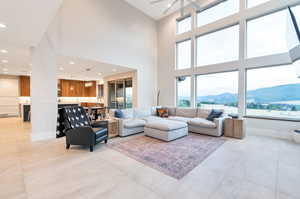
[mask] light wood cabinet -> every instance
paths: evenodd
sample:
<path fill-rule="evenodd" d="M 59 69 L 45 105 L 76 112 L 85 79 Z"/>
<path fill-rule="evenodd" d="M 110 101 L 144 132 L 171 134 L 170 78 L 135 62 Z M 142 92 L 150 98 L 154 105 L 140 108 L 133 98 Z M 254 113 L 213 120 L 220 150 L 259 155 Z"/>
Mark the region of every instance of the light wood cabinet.
<path fill-rule="evenodd" d="M 30 95 L 30 77 L 28 76 L 20 76 L 20 82 L 19 80 L 20 88 L 20 96 L 27 97 L 31 96 Z"/>
<path fill-rule="evenodd" d="M 239 139 L 243 139 L 245 137 L 244 126 L 244 120 L 242 119 L 237 119 L 227 118 L 229 119 L 225 119 L 224 126 L 224 134 L 226 137 L 230 137 Z"/>

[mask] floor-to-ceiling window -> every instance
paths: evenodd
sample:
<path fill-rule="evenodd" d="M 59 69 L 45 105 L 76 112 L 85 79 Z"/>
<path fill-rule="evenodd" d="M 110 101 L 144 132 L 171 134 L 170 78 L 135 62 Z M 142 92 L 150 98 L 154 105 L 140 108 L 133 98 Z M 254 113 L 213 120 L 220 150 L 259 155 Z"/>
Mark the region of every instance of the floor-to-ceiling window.
<path fill-rule="evenodd" d="M 237 113 L 238 101 L 238 71 L 233 72 L 217 73 L 213 74 L 203 75 L 198 75 L 196 82 L 197 92 L 196 105 L 201 108 L 208 109 L 223 109 L 227 113 Z"/>
<path fill-rule="evenodd" d="M 297 49 L 300 45 L 292 18 L 287 6 L 291 7 L 296 19 L 296 23 L 300 26 L 300 2 L 287 2 L 283 0 L 228 0 L 211 8 L 204 9 L 200 12 L 194 12 L 186 13 L 188 18 L 182 17 L 177 20 L 177 30 L 175 38 L 176 54 L 174 76 L 176 80 L 176 104 L 180 107 L 222 108 L 227 113 L 238 113 L 242 116 L 269 117 L 284 119 L 289 118 L 300 119 L 296 96 L 288 96 L 292 99 L 283 99 L 289 95 L 277 96 L 276 89 L 271 89 L 269 95 L 271 99 L 267 100 L 255 95 L 257 90 L 260 91 L 270 87 L 282 87 L 288 89 L 287 85 L 292 85 L 294 80 L 297 84 L 299 74 L 295 72 L 297 64 L 293 62 L 300 57 L 297 53 Z M 186 34 L 178 34 L 184 32 Z"/>
<path fill-rule="evenodd" d="M 287 44 L 287 22 L 288 12 L 286 9 L 269 15 L 267 15 L 259 18 L 253 19 L 247 22 L 247 57 L 249 58 L 284 53 L 288 51 Z M 276 21 L 276 26 L 275 24 Z"/>
<path fill-rule="evenodd" d="M 269 67 L 264 68 L 252 69 L 247 70 L 247 109 L 246 114 L 250 116 L 281 118 L 300 118 L 300 79 L 296 69 L 300 67 L 300 62 L 297 62 L 292 65 L 288 65 Z"/>
<path fill-rule="evenodd" d="M 177 69 L 186 69 L 191 67 L 191 40 L 189 39 L 187 40 L 178 42 L 176 45 L 176 63 Z"/>
<path fill-rule="evenodd" d="M 239 56 L 239 33 L 238 26 L 233 26 L 228 28 L 211 33 L 201 36 L 197 37 L 197 66 L 201 66 L 220 63 L 238 60 Z"/>
<path fill-rule="evenodd" d="M 239 0 L 227 0 L 227 1 L 216 6 L 201 12 L 198 12 L 197 15 L 197 26 L 199 27 L 213 22 L 218 20 L 236 13 L 239 11 Z"/>
<path fill-rule="evenodd" d="M 181 19 L 177 20 L 177 34 L 180 34 L 190 31 L 192 27 L 192 18 L 191 16 L 187 16 Z"/>
<path fill-rule="evenodd" d="M 182 76 L 184 77 L 178 77 L 176 78 L 177 92 L 177 106 L 180 107 L 190 107 L 191 105 L 191 77 L 187 76 Z"/>

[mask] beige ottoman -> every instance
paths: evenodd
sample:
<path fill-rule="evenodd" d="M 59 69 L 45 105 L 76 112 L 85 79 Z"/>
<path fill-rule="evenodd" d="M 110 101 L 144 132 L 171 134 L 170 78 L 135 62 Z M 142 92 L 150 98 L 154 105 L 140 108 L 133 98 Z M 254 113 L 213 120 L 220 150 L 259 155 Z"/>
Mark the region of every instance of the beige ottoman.
<path fill-rule="evenodd" d="M 159 119 L 161 120 L 156 120 L 149 122 L 145 125 L 144 131 L 147 136 L 155 138 L 166 141 L 171 141 L 188 135 L 188 128 L 187 123 L 178 121 L 174 121 L 166 119 Z"/>

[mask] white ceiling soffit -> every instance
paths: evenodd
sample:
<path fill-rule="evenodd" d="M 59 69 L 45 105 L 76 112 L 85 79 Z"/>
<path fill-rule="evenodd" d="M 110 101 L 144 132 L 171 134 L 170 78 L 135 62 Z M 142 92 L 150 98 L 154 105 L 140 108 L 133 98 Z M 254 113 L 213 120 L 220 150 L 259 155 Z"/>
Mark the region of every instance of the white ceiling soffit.
<path fill-rule="evenodd" d="M 125 0 L 126 2 L 135 7 L 143 12 L 147 15 L 151 17 L 156 20 L 158 20 L 179 10 L 180 8 L 180 3 L 177 3 L 169 12 L 164 15 L 163 12 L 167 9 L 168 5 L 169 4 L 173 2 L 173 0 L 165 0 L 160 3 L 155 4 L 151 4 L 150 2 L 155 0 Z M 202 8 L 202 6 L 204 7 L 209 4 L 211 4 L 219 0 L 194 0 L 192 1 L 197 1 Z M 185 6 L 188 6 L 186 3 Z"/>
<path fill-rule="evenodd" d="M 36 46 L 40 40 L 47 29 L 49 24 L 56 14 L 63 0 L 0 0 L 0 23 L 3 23 L 8 27 L 4 30 L 0 31 L 0 43 L 7 42 L 16 45 L 29 47 L 30 46 Z"/>
<path fill-rule="evenodd" d="M 116 65 L 113 65 L 100 62 L 73 57 L 59 56 L 57 60 L 58 78 L 63 79 L 89 80 L 98 80 L 104 77 L 120 73 L 128 72 L 133 70 L 133 69 Z M 28 48 L 14 47 L 11 45 L 0 49 L 0 75 L 30 75 L 32 66 L 30 59 L 30 54 Z M 1 51 L 5 49 L 8 53 L 2 53 Z M 3 63 L 3 60 L 7 60 L 7 63 Z"/>

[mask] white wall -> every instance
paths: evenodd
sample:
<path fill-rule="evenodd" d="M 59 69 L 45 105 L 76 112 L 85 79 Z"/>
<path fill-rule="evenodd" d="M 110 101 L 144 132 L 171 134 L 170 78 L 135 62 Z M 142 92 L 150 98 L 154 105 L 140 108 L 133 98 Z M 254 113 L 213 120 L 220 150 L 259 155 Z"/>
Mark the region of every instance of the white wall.
<path fill-rule="evenodd" d="M 123 0 L 65 0 L 61 8 L 54 21 L 51 25 L 48 31 L 58 51 L 61 55 L 78 57 L 137 69 L 138 91 L 138 107 L 144 107 L 151 106 L 155 103 L 156 75 L 157 37 L 155 21 L 138 10 L 132 7 Z"/>
<path fill-rule="evenodd" d="M 19 92 L 19 78 L 14 76 L 6 76 L 0 75 L 0 115 L 7 116 L 18 116 L 19 114 L 19 106 L 18 102 Z"/>
<path fill-rule="evenodd" d="M 247 68 L 291 63 L 292 60 L 289 53 L 285 53 L 277 55 L 273 55 L 259 58 L 246 59 L 245 46 L 246 36 L 245 38 L 246 24 L 245 26 L 246 20 L 252 18 L 264 15 L 284 8 L 288 5 L 300 4 L 300 0 L 270 0 L 270 1 L 252 9 L 245 9 L 245 0 L 240 0 L 240 13 L 232 15 L 212 23 L 205 25 L 201 28 L 197 28 L 194 21 L 192 31 L 180 35 L 176 35 L 176 19 L 180 16 L 179 13 L 172 14 L 162 19 L 158 22 L 158 88 L 161 92 L 160 99 L 161 105 L 176 106 L 176 91 L 175 80 L 176 76 L 189 75 L 194 76 L 198 74 L 204 74 L 229 71 L 236 70 L 240 70 L 239 87 L 239 112 L 243 117 L 245 110 L 244 104 L 245 104 L 245 72 Z M 211 65 L 200 67 L 193 67 L 189 69 L 177 71 L 175 69 L 175 48 L 176 42 L 191 38 L 193 42 L 197 36 L 206 34 L 238 23 L 240 26 L 240 53 L 239 60 L 232 62 Z M 253 119 L 247 119 L 246 126 L 249 131 L 260 129 L 267 132 L 266 134 L 277 134 L 277 137 L 281 137 L 288 138 L 290 130 L 293 129 L 300 128 L 299 123 L 291 122 Z M 188 8 L 187 12 L 190 12 L 194 19 L 197 17 L 195 11 Z M 195 61 L 194 53 L 196 49 L 192 47 L 192 55 L 191 59 Z M 195 104 L 195 98 L 193 98 L 191 104 Z"/>

